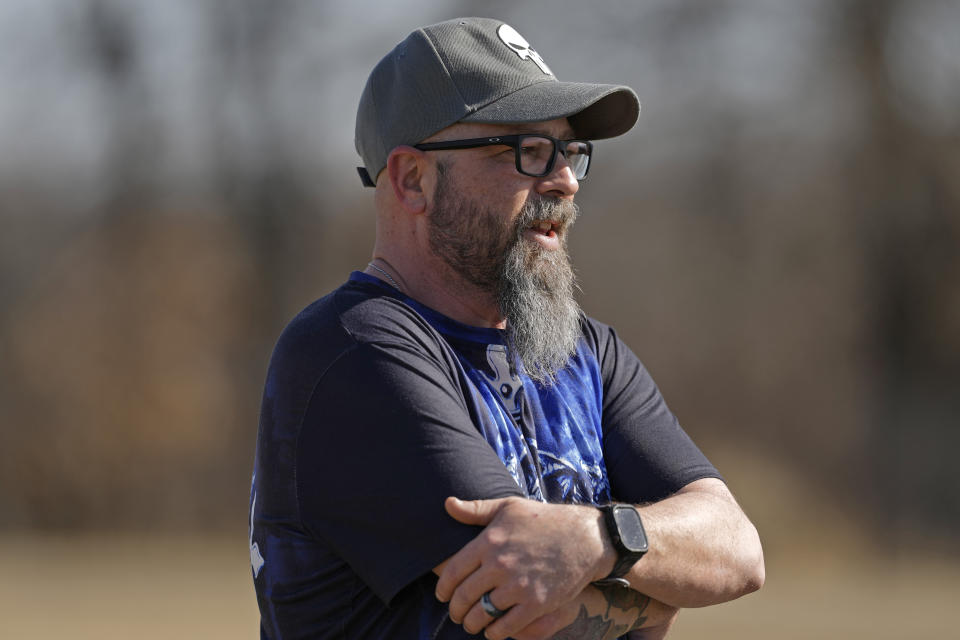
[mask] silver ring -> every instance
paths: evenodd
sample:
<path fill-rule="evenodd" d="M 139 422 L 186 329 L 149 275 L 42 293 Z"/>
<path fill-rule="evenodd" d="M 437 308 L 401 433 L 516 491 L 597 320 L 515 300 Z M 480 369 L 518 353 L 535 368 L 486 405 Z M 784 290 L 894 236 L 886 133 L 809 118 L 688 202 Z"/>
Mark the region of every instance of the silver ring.
<path fill-rule="evenodd" d="M 492 603 L 490 599 L 490 592 L 488 591 L 481 596 L 480 603 L 484 611 L 491 617 L 495 619 L 502 617 L 508 611 L 499 609 L 494 605 Z"/>

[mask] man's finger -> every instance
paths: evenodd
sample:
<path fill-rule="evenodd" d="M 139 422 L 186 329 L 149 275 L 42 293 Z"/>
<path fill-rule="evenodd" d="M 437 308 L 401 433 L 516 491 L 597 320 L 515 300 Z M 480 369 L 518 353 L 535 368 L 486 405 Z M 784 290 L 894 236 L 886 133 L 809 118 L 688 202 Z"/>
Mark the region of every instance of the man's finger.
<path fill-rule="evenodd" d="M 448 497 L 445 502 L 445 508 L 448 514 L 456 520 L 464 524 L 481 526 L 485 526 L 490 523 L 508 498 L 464 501 L 454 497 Z"/>
<path fill-rule="evenodd" d="M 462 624 L 471 608 L 478 603 L 483 594 L 497 587 L 497 576 L 489 571 L 485 571 L 481 567 L 466 576 L 463 580 L 454 590 L 449 599 L 449 606 L 450 618 L 455 622 Z"/>
<path fill-rule="evenodd" d="M 442 565 L 435 591 L 436 598 L 441 602 L 448 602 L 455 590 L 464 579 L 481 566 L 481 555 L 478 549 L 478 544 L 476 538 L 459 551 L 445 561 Z"/>
<path fill-rule="evenodd" d="M 485 637 L 489 640 L 504 640 L 512 636 L 513 633 L 525 629 L 534 619 L 538 618 L 537 612 L 532 607 L 519 604 L 514 606 L 502 617 L 492 621 L 487 625 L 484 631 Z"/>
<path fill-rule="evenodd" d="M 477 634 L 484 630 L 487 626 L 497 619 L 485 610 L 478 598 L 465 613 L 461 623 L 464 629 L 471 634 Z M 490 590 L 489 593 L 490 604 L 496 608 L 501 608 L 507 612 L 511 607 L 502 602 L 503 596 L 500 595 L 503 591 L 494 590 Z"/>

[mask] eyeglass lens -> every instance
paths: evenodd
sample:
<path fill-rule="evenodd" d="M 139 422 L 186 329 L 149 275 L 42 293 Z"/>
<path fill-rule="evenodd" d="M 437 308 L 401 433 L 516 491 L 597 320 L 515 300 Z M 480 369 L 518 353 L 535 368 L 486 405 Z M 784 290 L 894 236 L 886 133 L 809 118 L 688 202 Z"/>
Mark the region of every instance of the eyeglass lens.
<path fill-rule="evenodd" d="M 524 173 L 536 176 L 541 176 L 545 174 L 555 153 L 554 143 L 551 139 L 538 136 L 524 136 L 519 143 L 518 155 L 521 169 Z M 582 179 L 586 174 L 590 158 L 590 146 L 583 142 L 572 141 L 565 143 L 564 154 L 576 178 Z"/>

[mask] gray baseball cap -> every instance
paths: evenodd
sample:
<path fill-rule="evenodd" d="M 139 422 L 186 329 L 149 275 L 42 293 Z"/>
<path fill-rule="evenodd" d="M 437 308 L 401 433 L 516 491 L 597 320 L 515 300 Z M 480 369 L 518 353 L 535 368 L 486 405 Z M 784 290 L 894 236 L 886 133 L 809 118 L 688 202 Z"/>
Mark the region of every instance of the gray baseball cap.
<path fill-rule="evenodd" d="M 634 91 L 626 86 L 558 81 L 541 57 L 517 31 L 501 21 L 487 18 L 459 18 L 415 30 L 378 63 L 371 73 L 361 96 L 356 123 L 355 146 L 365 166 L 357 168 L 365 186 L 374 186 L 376 178 L 385 166 L 389 153 L 397 146 L 415 144 L 457 122 L 514 124 L 545 121 L 567 117 L 577 137 L 589 139 L 609 138 L 627 132 L 639 117 L 640 103 Z"/>

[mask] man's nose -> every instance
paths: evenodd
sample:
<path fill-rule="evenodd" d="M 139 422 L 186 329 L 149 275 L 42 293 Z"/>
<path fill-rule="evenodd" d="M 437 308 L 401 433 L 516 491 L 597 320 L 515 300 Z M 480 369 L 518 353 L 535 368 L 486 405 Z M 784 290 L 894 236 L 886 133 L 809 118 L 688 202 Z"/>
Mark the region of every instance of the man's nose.
<path fill-rule="evenodd" d="M 553 197 L 573 197 L 579 189 L 579 184 L 574 171 L 564 155 L 558 152 L 551 172 L 538 180 L 537 191 L 542 195 L 549 195 Z"/>

